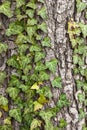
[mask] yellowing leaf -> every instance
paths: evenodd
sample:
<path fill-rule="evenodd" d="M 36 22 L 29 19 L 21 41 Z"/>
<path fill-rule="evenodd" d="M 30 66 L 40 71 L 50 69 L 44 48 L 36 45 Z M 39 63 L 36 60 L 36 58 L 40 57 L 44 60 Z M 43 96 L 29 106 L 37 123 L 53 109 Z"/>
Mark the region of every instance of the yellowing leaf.
<path fill-rule="evenodd" d="M 47 103 L 49 101 L 46 99 L 47 98 L 43 96 L 45 95 L 40 95 L 39 99 L 38 97 L 38 102 L 42 104 Z"/>
<path fill-rule="evenodd" d="M 1 105 L 0 108 L 7 112 L 9 109 L 8 110 L 8 105 L 4 106 Z"/>
<path fill-rule="evenodd" d="M 34 83 L 31 88 L 32 89 L 38 90 L 39 88 L 38 84 L 36 83 Z"/>
<path fill-rule="evenodd" d="M 2 116 L 2 112 L 0 110 L 0 119 Z"/>
<path fill-rule="evenodd" d="M 36 111 L 40 109 L 42 109 L 43 105 L 37 101 L 35 101 L 34 104 L 34 111 Z"/>
<path fill-rule="evenodd" d="M 11 120 L 9 116 L 8 118 L 4 119 L 4 124 L 11 125 Z"/>
<path fill-rule="evenodd" d="M 41 127 L 41 123 L 43 123 L 41 121 L 37 119 L 33 119 L 32 123 L 31 124 L 30 130 L 33 130 L 38 127 Z"/>

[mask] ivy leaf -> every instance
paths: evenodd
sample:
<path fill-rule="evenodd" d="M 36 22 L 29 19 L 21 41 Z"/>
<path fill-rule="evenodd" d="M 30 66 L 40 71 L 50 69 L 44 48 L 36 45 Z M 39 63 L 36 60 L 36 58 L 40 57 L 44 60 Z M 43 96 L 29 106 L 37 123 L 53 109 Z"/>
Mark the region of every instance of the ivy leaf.
<path fill-rule="evenodd" d="M 42 30 L 44 33 L 47 33 L 47 25 L 44 21 L 42 24 L 38 25 L 38 29 Z"/>
<path fill-rule="evenodd" d="M 21 33 L 17 36 L 16 42 L 14 43 L 18 44 L 27 43 L 28 42 L 28 38 L 26 36 Z"/>
<path fill-rule="evenodd" d="M 8 104 L 5 106 L 1 105 L 0 108 L 7 112 L 8 112 L 9 108 L 8 109 Z"/>
<path fill-rule="evenodd" d="M 78 98 L 81 103 L 85 101 L 85 95 L 80 93 L 78 94 Z"/>
<path fill-rule="evenodd" d="M 76 0 L 77 4 L 76 3 L 77 8 L 77 12 L 81 12 L 86 8 L 87 4 L 84 2 L 79 1 L 81 0 Z"/>
<path fill-rule="evenodd" d="M 20 123 L 21 123 L 22 120 L 21 113 L 20 109 L 14 108 L 16 109 L 11 109 L 9 112 L 9 116 L 13 118 Z"/>
<path fill-rule="evenodd" d="M 11 125 L 1 125 L 0 128 L 0 130 L 12 130 L 12 129 Z"/>
<path fill-rule="evenodd" d="M 44 0 L 38 0 L 39 2 L 44 3 Z"/>
<path fill-rule="evenodd" d="M 41 127 L 41 123 L 43 123 L 41 121 L 37 119 L 33 119 L 32 124 L 31 122 L 30 130 L 35 130 L 35 128 L 40 127 Z"/>
<path fill-rule="evenodd" d="M 61 120 L 60 118 L 59 125 L 59 126 L 61 129 L 66 127 L 67 126 L 67 122 L 62 118 Z"/>
<path fill-rule="evenodd" d="M 45 57 L 45 53 L 41 52 L 35 52 L 35 62 L 37 62 L 44 58 Z"/>
<path fill-rule="evenodd" d="M 0 55 L 2 52 L 6 52 L 8 48 L 7 44 L 0 43 Z"/>
<path fill-rule="evenodd" d="M 82 23 L 79 24 L 79 25 L 82 31 L 84 38 L 87 36 L 87 25 L 86 25 Z"/>
<path fill-rule="evenodd" d="M 80 89 L 84 86 L 84 82 L 80 81 L 81 80 L 76 80 L 77 88 Z"/>
<path fill-rule="evenodd" d="M 9 24 L 9 27 L 6 31 L 6 35 L 9 36 L 19 34 L 23 32 L 24 28 L 21 24 L 22 23 L 18 23 L 17 21 L 15 22 L 13 22 Z"/>
<path fill-rule="evenodd" d="M 11 121 L 10 117 L 8 117 L 4 119 L 4 124 L 11 125 Z"/>
<path fill-rule="evenodd" d="M 25 4 L 25 0 L 16 0 L 16 4 L 17 8 L 21 8 L 20 7 Z"/>
<path fill-rule="evenodd" d="M 3 97 L 5 96 L 0 95 L 0 105 L 3 106 L 7 106 L 8 105 L 8 101 L 7 98 Z"/>
<path fill-rule="evenodd" d="M 37 101 L 35 101 L 34 104 L 34 111 L 36 111 L 40 109 L 42 109 L 43 105 Z"/>
<path fill-rule="evenodd" d="M 29 88 L 29 86 L 22 84 L 18 87 L 24 92 L 26 92 Z"/>
<path fill-rule="evenodd" d="M 38 26 L 29 26 L 31 27 L 27 27 L 27 32 L 30 39 L 31 39 L 34 34 L 36 33 L 37 27 Z"/>
<path fill-rule="evenodd" d="M 86 114 L 85 113 L 81 108 L 79 111 L 79 118 L 81 121 L 84 117 L 85 119 Z"/>
<path fill-rule="evenodd" d="M 4 1 L 2 5 L 0 5 L 0 13 L 2 13 L 8 17 L 11 18 L 12 16 L 12 12 L 10 8 L 10 2 L 9 1 L 5 1 L 5 3 Z"/>
<path fill-rule="evenodd" d="M 6 77 L 6 73 L 4 71 L 0 71 L 0 83 L 1 85 L 4 81 Z"/>
<path fill-rule="evenodd" d="M 25 6 L 32 8 L 32 9 L 36 9 L 36 4 L 33 2 L 27 2 L 29 3 Z"/>
<path fill-rule="evenodd" d="M 29 46 L 27 44 L 23 44 L 18 46 L 18 51 L 20 54 L 25 53 L 28 48 L 29 50 Z"/>
<path fill-rule="evenodd" d="M 35 52 L 41 51 L 41 47 L 38 45 L 32 45 L 30 48 L 30 52 L 36 51 Z"/>
<path fill-rule="evenodd" d="M 42 104 L 48 103 L 48 101 L 44 95 L 40 94 L 40 96 L 37 101 Z"/>
<path fill-rule="evenodd" d="M 19 89 L 18 89 L 14 87 L 8 87 L 6 91 L 13 100 L 14 100 L 18 97 L 19 91 L 20 93 Z"/>
<path fill-rule="evenodd" d="M 79 59 L 77 54 L 75 55 L 73 55 L 73 62 L 74 64 L 78 64 Z"/>
<path fill-rule="evenodd" d="M 27 24 L 29 26 L 37 25 L 37 20 L 33 18 L 34 19 L 28 19 Z"/>
<path fill-rule="evenodd" d="M 52 82 L 52 86 L 55 87 L 62 88 L 61 79 L 60 77 L 56 77 Z"/>
<path fill-rule="evenodd" d="M 64 94 L 61 94 L 57 103 L 57 107 L 60 109 L 69 105 L 70 104 L 66 96 L 66 94 L 62 93 Z"/>
<path fill-rule="evenodd" d="M 47 18 L 46 9 L 47 8 L 43 7 L 38 11 L 38 15 L 42 17 L 40 18 L 46 19 Z"/>
<path fill-rule="evenodd" d="M 39 73 L 39 75 L 38 80 L 41 81 L 48 80 L 50 77 L 46 72 L 42 71 Z"/>
<path fill-rule="evenodd" d="M 36 83 L 34 83 L 31 88 L 31 89 L 38 90 L 39 89 L 39 85 Z"/>
<path fill-rule="evenodd" d="M 43 64 L 39 62 L 38 61 L 35 67 L 35 70 L 38 71 L 42 71 L 46 69 L 47 67 Z"/>
<path fill-rule="evenodd" d="M 42 46 L 49 47 L 51 47 L 51 42 L 49 37 L 45 37 L 42 42 Z"/>
<path fill-rule="evenodd" d="M 50 99 L 52 97 L 52 93 L 50 89 L 51 88 L 47 86 L 43 86 L 42 88 L 37 90 L 37 92 L 40 96 L 40 94 L 45 96 L 46 97 Z"/>
<path fill-rule="evenodd" d="M 32 9 L 28 9 L 27 11 L 26 9 L 26 14 L 31 18 L 35 17 L 34 16 L 35 11 Z"/>
<path fill-rule="evenodd" d="M 51 59 L 50 61 L 46 62 L 46 67 L 51 71 L 54 73 L 56 71 L 57 63 L 58 63 L 57 59 Z"/>

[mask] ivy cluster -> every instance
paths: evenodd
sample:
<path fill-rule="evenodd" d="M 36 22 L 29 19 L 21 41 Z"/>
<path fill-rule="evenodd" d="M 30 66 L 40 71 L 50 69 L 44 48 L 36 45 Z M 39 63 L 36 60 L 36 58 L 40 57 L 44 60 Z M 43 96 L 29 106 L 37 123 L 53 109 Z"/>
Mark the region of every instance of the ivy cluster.
<path fill-rule="evenodd" d="M 77 96 L 78 97 L 78 101 L 82 104 L 83 108 L 79 109 L 79 119 L 87 118 L 86 115 L 86 111 L 82 110 L 87 107 L 87 65 L 86 61 L 87 57 L 87 47 L 86 43 L 87 33 L 87 24 L 80 22 L 75 22 L 72 18 L 68 23 L 68 30 L 69 36 L 73 50 L 73 62 L 74 66 L 73 70 L 75 77 L 76 75 L 80 76 L 79 79 L 75 79 L 77 90 L 78 88 L 79 92 Z M 77 6 L 77 12 L 80 13 L 85 10 L 87 9 L 87 4 L 83 2 L 82 2 L 79 0 L 75 1 L 77 2 L 76 8 Z M 83 130 L 87 130 L 87 129 L 84 124 L 83 129 Z M 86 16 L 87 12 L 85 12 L 85 16 Z M 84 18 L 87 19 L 87 17 Z"/>
<path fill-rule="evenodd" d="M 16 53 L 11 56 L 7 61 L 7 65 L 12 68 L 13 68 L 15 72 L 10 75 L 10 80 L 7 87 L 6 92 L 12 102 L 13 108 L 9 108 L 9 100 L 5 97 L 1 95 L 0 96 L 0 108 L 7 112 L 8 116 L 4 121 L 4 125 L 0 125 L 0 130 L 13 130 L 12 121 L 13 120 L 19 122 L 20 128 L 20 130 L 38 130 L 42 129 L 47 130 L 58 130 L 64 128 L 67 124 L 65 120 L 61 119 L 59 122 L 59 126 L 57 127 L 53 126 L 52 121 L 51 123 L 51 118 L 55 116 L 57 112 L 67 105 L 69 105 L 69 103 L 64 93 L 61 94 L 57 103 L 54 108 L 48 108 L 47 105 L 45 111 L 44 108 L 45 104 L 48 104 L 52 97 L 51 88 L 44 83 L 50 79 L 50 73 L 52 73 L 55 75 L 56 68 L 58 63 L 57 59 L 50 59 L 52 60 L 46 62 L 45 59 L 44 61 L 46 55 L 45 50 L 46 47 L 50 48 L 51 46 L 51 42 L 49 37 L 48 36 L 46 21 L 47 17 L 46 10 L 44 6 L 44 0 L 29 0 L 31 1 L 27 2 L 24 0 L 15 0 L 16 4 L 16 6 L 14 12 L 11 11 L 10 7 L 11 3 L 8 1 L 4 1 L 0 6 L 0 13 L 2 13 L 8 17 L 8 18 L 15 17 L 14 21 L 10 23 L 8 28 L 6 31 L 6 36 L 9 37 L 13 36 L 16 38 L 15 41 L 15 45 L 17 46 Z M 61 78 L 59 76 L 55 76 L 54 80 L 52 82 L 52 87 L 62 88 L 61 82 Z M 0 53 L 5 52 L 8 48 L 7 44 L 1 43 L 0 44 Z M 4 72 L 0 72 L 0 84 L 3 84 L 5 77 L 6 79 L 6 75 Z M 2 117 L 2 113 L 0 111 L 0 117 Z"/>

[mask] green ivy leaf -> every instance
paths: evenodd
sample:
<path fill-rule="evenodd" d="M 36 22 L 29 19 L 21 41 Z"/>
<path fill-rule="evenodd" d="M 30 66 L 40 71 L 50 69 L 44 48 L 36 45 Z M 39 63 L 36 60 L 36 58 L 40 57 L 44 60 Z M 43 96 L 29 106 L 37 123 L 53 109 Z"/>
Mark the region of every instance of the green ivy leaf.
<path fill-rule="evenodd" d="M 67 121 L 66 123 L 65 119 L 61 118 L 59 122 L 59 127 L 61 128 L 65 128 L 67 125 Z"/>
<path fill-rule="evenodd" d="M 47 8 L 43 7 L 38 11 L 38 15 L 42 17 L 40 18 L 46 19 L 47 18 L 46 9 Z"/>
<path fill-rule="evenodd" d="M 38 2 L 44 3 L 44 0 L 38 0 Z"/>
<path fill-rule="evenodd" d="M 0 96 L 0 105 L 3 106 L 7 106 L 8 104 L 8 99 L 1 95 Z"/>
<path fill-rule="evenodd" d="M 41 52 L 35 52 L 35 62 L 37 62 L 44 58 L 45 57 L 45 53 Z"/>
<path fill-rule="evenodd" d="M 61 79 L 60 77 L 56 77 L 52 82 L 52 86 L 55 87 L 62 88 Z"/>
<path fill-rule="evenodd" d="M 33 119 L 32 124 L 31 122 L 30 130 L 34 130 L 38 127 L 41 127 L 41 123 L 43 123 L 41 121 L 37 119 Z"/>
<path fill-rule="evenodd" d="M 21 24 L 22 23 L 18 23 L 17 21 L 15 22 L 13 22 L 9 24 L 9 27 L 6 31 L 6 35 L 9 36 L 19 34 L 23 32 L 24 28 Z"/>
<path fill-rule="evenodd" d="M 38 45 L 32 45 L 30 48 L 30 52 L 34 52 L 33 51 L 37 52 L 42 50 L 40 46 Z"/>
<path fill-rule="evenodd" d="M 9 116 L 13 118 L 17 121 L 21 123 L 22 119 L 21 114 L 21 110 L 16 108 L 15 109 L 11 109 L 9 112 Z"/>
<path fill-rule="evenodd" d="M 42 46 L 49 47 L 51 47 L 51 42 L 49 37 L 45 37 L 42 42 Z"/>
<path fill-rule="evenodd" d="M 6 73 L 4 71 L 0 71 L 0 83 L 1 85 L 4 81 L 6 77 Z"/>
<path fill-rule="evenodd" d="M 26 92 L 29 88 L 29 86 L 22 84 L 18 87 L 24 92 Z"/>
<path fill-rule="evenodd" d="M 19 54 L 25 53 L 28 48 L 29 50 L 29 45 L 27 44 L 23 44 L 18 46 L 18 50 Z"/>
<path fill-rule="evenodd" d="M 76 3 L 77 11 L 78 12 L 82 12 L 87 6 L 87 4 L 85 2 L 81 2 L 81 0 L 76 0 L 77 4 Z"/>
<path fill-rule="evenodd" d="M 10 18 L 12 17 L 12 12 L 10 8 L 10 2 L 9 1 L 5 1 L 5 3 L 4 1 L 2 5 L 0 5 L 0 13 L 2 13 Z"/>
<path fill-rule="evenodd" d="M 26 36 L 21 33 L 17 36 L 16 42 L 14 43 L 19 44 L 20 44 L 29 42 L 28 38 L 26 37 L 28 36 Z"/>
<path fill-rule="evenodd" d="M 0 55 L 2 52 L 6 52 L 8 48 L 8 45 L 3 43 L 0 43 Z"/>
<path fill-rule="evenodd" d="M 25 0 L 16 0 L 16 4 L 17 8 L 19 8 L 23 5 L 25 5 Z"/>
<path fill-rule="evenodd" d="M 74 64 L 78 64 L 79 59 L 77 54 L 75 55 L 73 55 L 73 62 Z"/>
<path fill-rule="evenodd" d="M 31 27 L 27 27 L 27 32 L 30 39 L 31 39 L 34 34 L 36 33 L 37 27 L 38 26 L 29 26 Z"/>
<path fill-rule="evenodd" d="M 42 88 L 37 90 L 37 92 L 40 96 L 40 94 L 45 96 L 46 97 L 50 99 L 52 97 L 52 93 L 50 89 L 51 88 L 47 86 L 43 86 Z"/>
<path fill-rule="evenodd" d="M 41 62 L 37 62 L 36 66 L 35 67 L 36 72 L 37 71 L 41 71 L 46 69 L 47 67 L 43 64 Z"/>
<path fill-rule="evenodd" d="M 44 33 L 47 33 L 47 25 L 44 21 L 42 24 L 38 25 L 38 29 L 42 30 Z"/>
<path fill-rule="evenodd" d="M 14 87 L 8 87 L 6 91 L 12 99 L 13 100 L 15 100 L 17 98 L 20 91 L 20 90 Z"/>
<path fill-rule="evenodd" d="M 27 24 L 29 26 L 37 25 L 37 20 L 33 18 L 34 19 L 28 19 Z"/>
<path fill-rule="evenodd" d="M 34 16 L 35 11 L 32 9 L 28 9 L 27 11 L 26 9 L 26 14 L 31 18 L 35 17 Z"/>
<path fill-rule="evenodd" d="M 86 25 L 82 23 L 79 24 L 79 25 L 82 31 L 84 38 L 87 36 L 87 25 Z"/>
<path fill-rule="evenodd" d="M 80 93 L 78 94 L 78 98 L 80 102 L 84 102 L 85 100 L 85 95 Z"/>
<path fill-rule="evenodd" d="M 3 125 L 1 126 L 0 124 L 0 130 L 12 130 L 12 126 L 8 125 Z"/>
<path fill-rule="evenodd" d="M 38 80 L 41 81 L 48 80 L 50 77 L 46 72 L 42 71 L 39 73 Z"/>
<path fill-rule="evenodd" d="M 58 63 L 57 59 L 51 59 L 50 61 L 46 62 L 46 66 L 50 71 L 54 73 L 56 71 L 57 63 Z"/>
<path fill-rule="evenodd" d="M 84 118 L 85 118 L 86 114 L 85 113 L 81 108 L 79 111 L 79 118 L 80 120 Z"/>
<path fill-rule="evenodd" d="M 36 9 L 36 4 L 33 2 L 27 2 L 29 3 L 25 6 L 32 8 L 32 9 Z"/>

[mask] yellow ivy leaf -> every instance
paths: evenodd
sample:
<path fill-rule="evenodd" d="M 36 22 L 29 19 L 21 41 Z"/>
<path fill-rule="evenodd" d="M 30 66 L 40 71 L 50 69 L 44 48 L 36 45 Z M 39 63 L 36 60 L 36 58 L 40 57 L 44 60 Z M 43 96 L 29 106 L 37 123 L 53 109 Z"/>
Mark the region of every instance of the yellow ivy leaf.
<path fill-rule="evenodd" d="M 39 88 L 38 84 L 36 83 L 34 83 L 31 88 L 32 89 L 38 90 Z"/>
<path fill-rule="evenodd" d="M 4 119 L 4 124 L 11 125 L 11 120 L 8 116 L 8 118 Z"/>
<path fill-rule="evenodd" d="M 34 104 L 34 111 L 36 111 L 40 109 L 42 109 L 43 105 L 37 101 L 35 101 Z"/>
<path fill-rule="evenodd" d="M 0 119 L 2 116 L 2 112 L 0 110 Z"/>
<path fill-rule="evenodd" d="M 48 103 L 48 101 L 45 96 L 44 98 L 44 95 L 40 95 L 39 99 L 38 97 L 38 102 L 42 104 L 47 103 Z"/>
<path fill-rule="evenodd" d="M 1 105 L 0 108 L 7 112 L 9 110 L 8 105 L 4 106 Z"/>

